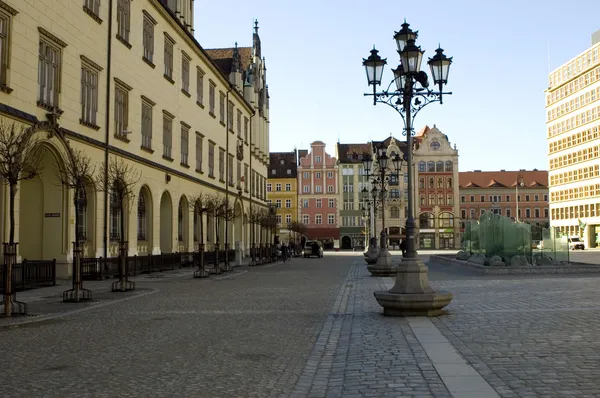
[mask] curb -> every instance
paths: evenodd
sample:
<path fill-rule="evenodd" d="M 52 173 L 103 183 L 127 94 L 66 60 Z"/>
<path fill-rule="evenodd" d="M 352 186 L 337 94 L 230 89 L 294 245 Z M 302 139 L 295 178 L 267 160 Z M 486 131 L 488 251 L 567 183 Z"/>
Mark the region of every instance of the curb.
<path fill-rule="evenodd" d="M 19 321 L 4 325 L 0 325 L 0 329 L 15 328 L 22 325 L 50 320 L 72 315 L 90 310 L 96 309 L 127 301 L 157 293 L 159 289 L 150 289 L 152 290 L 138 294 L 129 296 L 119 299 L 102 302 L 85 307 L 72 310 L 61 313 L 44 315 L 29 319 L 24 319 L 23 321 Z"/>

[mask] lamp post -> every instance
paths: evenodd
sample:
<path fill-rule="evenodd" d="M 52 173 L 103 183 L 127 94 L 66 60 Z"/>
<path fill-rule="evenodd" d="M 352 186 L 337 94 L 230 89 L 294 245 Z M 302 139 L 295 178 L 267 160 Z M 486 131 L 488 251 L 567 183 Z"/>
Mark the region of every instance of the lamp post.
<path fill-rule="evenodd" d="M 523 177 L 521 174 L 518 174 L 516 184 L 515 186 L 516 190 L 516 222 L 519 222 L 519 199 L 518 190 L 519 186 L 523 187 L 524 186 Z"/>
<path fill-rule="evenodd" d="M 420 110 L 430 103 L 437 102 L 442 103 L 443 95 L 452 93 L 441 91 L 448 80 L 449 68 L 453 60 L 444 55 L 443 49 L 438 48 L 435 55 L 428 61 L 433 82 L 439 91 L 430 90 L 427 72 L 421 71 L 421 64 L 424 52 L 415 44 L 419 33 L 409 28 L 409 24 L 404 22 L 400 31 L 396 32 L 394 36 L 401 62 L 393 72 L 394 77 L 385 91 L 377 92 L 377 86 L 381 85 L 384 67 L 388 63 L 378 55 L 378 51 L 374 47 L 368 59 L 363 59 L 369 86 L 373 86 L 373 92 L 364 94 L 366 96 L 373 96 L 373 105 L 380 103 L 390 106 L 398 112 L 404 121 L 404 133 L 407 137 L 408 187 L 409 194 L 408 203 L 408 215 L 406 223 L 406 234 L 407 240 L 406 253 L 397 271 L 395 285 L 388 291 L 374 292 L 377 302 L 384 308 L 384 314 L 394 316 L 409 316 L 420 315 L 435 316 L 443 313 L 442 308 L 449 304 L 452 299 L 452 294 L 447 292 L 436 292 L 429 286 L 426 266 L 418 256 L 415 246 L 416 227 L 414 205 L 412 144 L 413 120 Z"/>
<path fill-rule="evenodd" d="M 397 179 L 402 167 L 402 161 L 400 155 L 396 154 L 389 156 L 385 147 L 379 147 L 376 152 L 377 154 L 377 170 L 370 175 L 373 162 L 372 157 L 368 155 L 363 157 L 364 168 L 368 179 L 372 185 L 371 194 L 374 204 L 379 200 L 381 204 L 382 218 L 382 225 L 380 237 L 380 248 L 376 263 L 372 264 L 367 267 L 370 273 L 374 276 L 388 276 L 396 274 L 396 268 L 392 263 L 391 255 L 388 250 L 387 237 L 385 222 L 385 203 L 388 191 L 387 187 L 393 175 Z M 362 192 L 364 200 L 368 198 L 368 192 L 364 188 Z M 388 166 L 390 159 L 393 164 L 393 168 Z"/>

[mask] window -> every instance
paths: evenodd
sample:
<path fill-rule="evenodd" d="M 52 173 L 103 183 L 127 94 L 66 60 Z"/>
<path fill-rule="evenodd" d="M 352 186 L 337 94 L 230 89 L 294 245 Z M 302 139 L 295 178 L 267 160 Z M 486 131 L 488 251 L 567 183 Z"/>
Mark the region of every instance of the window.
<path fill-rule="evenodd" d="M 86 195 L 85 187 L 82 189 L 76 189 L 74 193 L 80 197 L 78 198 L 84 199 L 83 203 L 76 207 L 77 217 L 76 234 L 80 239 L 84 241 L 86 240 L 87 224 L 87 201 L 85 201 Z"/>
<path fill-rule="evenodd" d="M 147 238 L 147 212 L 145 195 L 143 191 L 139 193 L 138 202 L 138 206 L 137 210 L 138 218 L 138 226 L 137 237 L 138 241 L 145 241 Z"/>
<path fill-rule="evenodd" d="M 316 172 L 315 174 L 315 178 L 318 179 L 322 178 L 321 177 L 321 173 L 320 172 Z"/>
<path fill-rule="evenodd" d="M 267 192 L 271 192 L 272 190 L 272 185 L 271 183 L 267 183 L 267 184 L 266 188 Z"/>
<path fill-rule="evenodd" d="M 315 162 L 317 163 L 321 163 L 321 156 L 315 156 Z"/>
<path fill-rule="evenodd" d="M 546 194 L 544 194 L 543 199 L 546 203 L 548 200 L 548 195 Z"/>
<path fill-rule="evenodd" d="M 461 198 L 461 203 L 465 203 L 466 201 L 466 199 L 464 195 L 462 195 Z"/>
<path fill-rule="evenodd" d="M 333 172 L 327 172 L 327 178 L 331 178 L 329 179 L 333 178 Z"/>
<path fill-rule="evenodd" d="M 276 217 L 278 227 L 279 226 L 281 226 L 282 222 L 282 216 L 281 214 L 277 214 Z"/>
<path fill-rule="evenodd" d="M 390 211 L 390 214 L 391 218 L 400 218 L 400 209 L 397 207 L 392 207 Z"/>
<path fill-rule="evenodd" d="M 115 91 L 115 107 L 114 105 L 115 130 L 114 135 L 118 138 L 126 140 L 126 137 L 128 133 L 128 103 L 129 101 L 128 94 L 131 88 L 124 83 L 117 79 L 116 78 Z"/>
<path fill-rule="evenodd" d="M 303 192 L 306 193 L 310 192 L 310 186 L 306 185 L 304 186 L 303 187 Z"/>
<path fill-rule="evenodd" d="M 228 159 L 227 171 L 228 177 L 228 182 L 230 186 L 234 186 L 234 177 L 233 179 L 234 173 L 234 156 L 233 154 L 229 154 Z"/>
<path fill-rule="evenodd" d="M 66 44 L 58 43 L 51 39 L 46 37 L 45 32 L 40 29 L 42 36 L 40 37 L 39 48 L 38 81 L 38 105 L 46 109 L 51 109 L 58 108 L 58 104 L 60 88 L 61 64 L 61 53 Z"/>
<path fill-rule="evenodd" d="M 510 202 L 510 195 L 506 195 L 505 200 L 506 202 Z"/>
<path fill-rule="evenodd" d="M 198 68 L 197 69 L 197 96 L 196 103 L 201 106 L 203 107 L 203 101 L 204 81 L 204 73 L 202 69 Z"/>
<path fill-rule="evenodd" d="M 225 100 L 226 98 L 224 93 L 222 92 L 220 92 L 220 123 L 224 125 L 225 125 Z"/>
<path fill-rule="evenodd" d="M 237 119 L 236 128 L 238 137 L 241 139 L 242 130 L 241 127 L 242 113 L 239 109 L 237 112 Z"/>
<path fill-rule="evenodd" d="M 452 228 L 454 223 L 453 221 L 454 216 L 450 213 L 441 213 L 439 217 L 439 227 L 442 228 Z"/>
<path fill-rule="evenodd" d="M 188 166 L 189 143 L 189 132 L 190 126 L 182 122 L 181 125 L 181 141 L 180 145 L 181 145 L 180 151 L 181 157 L 181 165 Z"/>
<path fill-rule="evenodd" d="M 303 178 L 306 179 L 310 178 L 309 177 L 309 173 L 308 172 L 304 172 L 303 174 Z"/>
<path fill-rule="evenodd" d="M 116 241 L 120 240 L 121 234 L 121 221 L 122 223 L 120 200 L 119 196 L 113 190 L 110 194 L 110 203 L 109 226 L 109 239 L 112 241 Z"/>
<path fill-rule="evenodd" d="M 421 172 L 425 172 L 426 170 L 426 162 L 424 161 L 420 161 L 418 164 L 418 171 Z"/>
<path fill-rule="evenodd" d="M 181 78 L 182 82 L 182 90 L 188 97 L 190 96 L 189 92 L 190 68 L 190 59 L 186 54 L 182 52 L 182 74 Z"/>
<path fill-rule="evenodd" d="M 474 195 L 471 195 L 470 198 L 470 202 L 474 202 L 475 200 L 475 199 Z"/>
<path fill-rule="evenodd" d="M 247 142 L 248 142 L 248 131 L 249 119 L 246 117 L 244 117 L 244 141 Z"/>
<path fill-rule="evenodd" d="M 227 127 L 228 131 L 233 132 L 233 128 L 234 122 L 233 118 L 234 112 L 234 106 L 233 102 L 229 101 L 228 100 L 227 107 Z"/>
<path fill-rule="evenodd" d="M 450 206 L 453 205 L 453 195 L 449 194 L 447 196 L 446 204 Z"/>
<path fill-rule="evenodd" d="M 322 199 L 316 199 L 316 208 L 321 208 L 322 206 Z"/>
<path fill-rule="evenodd" d="M 318 214 L 316 215 L 315 216 L 315 224 L 320 225 L 322 224 L 322 215 Z"/>
<path fill-rule="evenodd" d="M 149 64 L 154 67 L 153 61 L 154 51 L 154 27 L 157 23 L 144 9 L 143 26 L 143 60 Z"/>
<path fill-rule="evenodd" d="M 333 193 L 334 191 L 334 186 L 332 185 L 328 185 L 328 191 L 329 193 Z"/>
<path fill-rule="evenodd" d="M 236 167 L 237 172 L 236 176 L 237 178 L 237 182 L 236 186 L 238 190 L 241 190 L 241 186 L 242 180 L 241 182 L 242 172 L 242 165 L 240 161 L 238 159 Z"/>
<path fill-rule="evenodd" d="M 9 52 L 11 37 L 11 28 L 12 16 L 16 15 L 16 11 L 9 7 L 8 8 L 8 13 L 1 9 L 0 10 L 0 88 L 9 94 L 12 90 L 8 89 L 8 71 L 10 63 Z"/>
<path fill-rule="evenodd" d="M 309 199 L 303 199 L 303 208 L 309 208 Z"/>
<path fill-rule="evenodd" d="M 99 17 L 100 1 L 101 0 L 84 0 L 84 4 L 83 7 L 84 11 L 94 18 L 96 21 L 100 21 Z"/>
<path fill-rule="evenodd" d="M 434 215 L 431 213 L 422 213 L 419 217 L 419 225 L 421 229 L 426 228 L 434 228 L 435 221 L 434 219 Z"/>
<path fill-rule="evenodd" d="M 335 223 L 335 215 L 333 214 L 329 214 L 328 217 L 328 224 L 330 224 L 330 225 Z"/>
<path fill-rule="evenodd" d="M 442 161 L 437 161 L 436 164 L 436 171 L 439 172 L 443 172 L 444 170 L 444 162 Z"/>
<path fill-rule="evenodd" d="M 281 208 L 282 206 L 282 201 L 281 199 L 277 199 L 276 202 L 276 206 L 277 208 Z"/>
<path fill-rule="evenodd" d="M 445 170 L 446 172 L 453 171 L 453 162 L 451 161 L 446 161 L 445 164 Z"/>
<path fill-rule="evenodd" d="M 123 42 L 127 44 L 129 43 L 130 23 L 130 0 L 118 0 L 117 5 L 117 38 Z"/>
<path fill-rule="evenodd" d="M 202 166 L 203 162 L 203 137 L 200 133 L 196 132 L 196 171 L 203 172 Z"/>
<path fill-rule="evenodd" d="M 546 208 L 544 210 L 544 218 L 549 218 L 549 210 L 550 209 Z M 591 207 L 592 212 L 591 216 L 594 216 L 594 207 Z"/>
<path fill-rule="evenodd" d="M 335 206 L 335 200 L 333 199 L 328 199 L 328 207 L 330 208 L 334 208 Z"/>
<path fill-rule="evenodd" d="M 534 201 L 537 202 L 539 201 L 539 195 L 535 194 L 537 195 L 534 195 Z"/>
<path fill-rule="evenodd" d="M 505 210 L 505 214 L 507 218 L 508 216 L 510 219 L 511 215 L 511 210 L 510 208 L 506 208 Z"/>
<path fill-rule="evenodd" d="M 219 181 L 223 182 L 225 181 L 224 178 L 225 155 L 225 151 L 223 148 L 219 148 Z"/>
<path fill-rule="evenodd" d="M 83 57 L 82 58 L 83 62 L 82 64 L 81 87 L 81 102 L 82 110 L 80 122 L 81 123 L 87 126 L 95 128 L 97 127 L 96 121 L 98 105 L 98 72 L 102 70 L 100 67 Z"/>
<path fill-rule="evenodd" d="M 282 184 L 281 183 L 277 183 L 276 186 L 276 190 L 277 192 L 281 192 L 282 188 Z"/>
<path fill-rule="evenodd" d="M 211 116 L 215 117 L 215 91 L 216 87 L 214 83 L 211 81 L 209 81 L 209 112 Z"/>
<path fill-rule="evenodd" d="M 245 164 L 244 165 L 244 191 L 247 192 L 248 192 L 248 185 L 249 185 L 247 181 L 248 181 L 248 175 L 249 165 Z"/>
<path fill-rule="evenodd" d="M 482 195 L 480 197 L 480 202 L 484 202 L 485 201 L 485 197 L 486 196 Z"/>
<path fill-rule="evenodd" d="M 527 218 L 531 218 L 531 210 L 530 208 L 526 208 L 525 211 L 525 217 Z"/>
<path fill-rule="evenodd" d="M 169 35 L 165 33 L 164 36 L 164 77 L 172 83 L 174 83 L 173 76 L 174 59 L 173 57 L 174 45 L 174 41 Z"/>
<path fill-rule="evenodd" d="M 172 160 L 171 153 L 172 155 L 172 124 L 174 116 L 163 110 L 163 157 L 167 159 Z"/>
<path fill-rule="evenodd" d="M 534 211 L 534 217 L 536 218 L 540 218 L 540 210 L 539 208 L 535 208 Z"/>
<path fill-rule="evenodd" d="M 152 149 L 152 119 L 153 105 L 155 104 L 143 96 L 142 101 L 142 119 L 141 128 L 142 140 L 141 147 L 147 149 Z"/>
<path fill-rule="evenodd" d="M 315 188 L 315 192 L 320 193 L 322 192 L 322 186 L 320 185 L 316 185 Z"/>
<path fill-rule="evenodd" d="M 215 178 L 215 143 L 209 141 L 208 146 L 208 176 L 214 178 Z"/>
<path fill-rule="evenodd" d="M 285 203 L 285 207 L 287 208 L 291 208 L 292 207 L 292 203 L 291 199 L 286 199 Z"/>
<path fill-rule="evenodd" d="M 435 163 L 436 162 L 431 161 L 427 162 L 427 172 L 435 172 Z"/>
<path fill-rule="evenodd" d="M 290 192 L 291 190 L 291 185 L 290 183 L 286 183 L 285 186 L 285 190 L 286 192 Z"/>
<path fill-rule="evenodd" d="M 302 216 L 302 222 L 305 224 L 309 224 L 310 222 L 310 216 L 305 214 L 305 215 Z"/>
<path fill-rule="evenodd" d="M 292 222 L 292 218 L 291 214 L 286 214 L 285 219 L 287 224 L 290 224 Z"/>

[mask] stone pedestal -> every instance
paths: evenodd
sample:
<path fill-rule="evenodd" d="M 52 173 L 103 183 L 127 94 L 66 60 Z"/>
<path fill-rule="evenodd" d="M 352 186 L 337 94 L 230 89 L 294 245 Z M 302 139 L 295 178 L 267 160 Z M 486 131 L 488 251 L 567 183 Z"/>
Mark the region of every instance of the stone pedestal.
<path fill-rule="evenodd" d="M 428 269 L 421 259 L 417 258 L 404 258 L 402 262 L 397 268 L 396 281 L 394 286 L 388 291 L 378 291 L 373 293 L 377 301 L 384 309 L 384 315 L 393 316 L 437 316 L 446 313 L 443 309 L 450 303 L 453 297 L 451 293 L 443 291 L 434 291 L 430 286 L 428 280 Z"/>
<path fill-rule="evenodd" d="M 384 248 L 379 251 L 376 264 L 368 265 L 367 270 L 374 276 L 391 276 L 396 275 L 397 266 L 392 264 L 392 257 L 387 248 Z"/>

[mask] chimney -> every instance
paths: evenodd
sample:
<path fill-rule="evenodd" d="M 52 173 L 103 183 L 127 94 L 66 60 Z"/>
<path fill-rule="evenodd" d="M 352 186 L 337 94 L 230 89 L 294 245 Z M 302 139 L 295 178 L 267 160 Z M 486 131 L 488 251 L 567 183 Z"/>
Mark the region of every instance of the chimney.
<path fill-rule="evenodd" d="M 481 170 L 474 170 L 474 172 L 481 172 Z"/>
<path fill-rule="evenodd" d="M 596 44 L 600 43 L 600 29 L 592 34 L 592 46 L 596 45 Z"/>
<path fill-rule="evenodd" d="M 502 172 L 503 172 L 507 171 L 504 169 L 499 170 Z"/>

